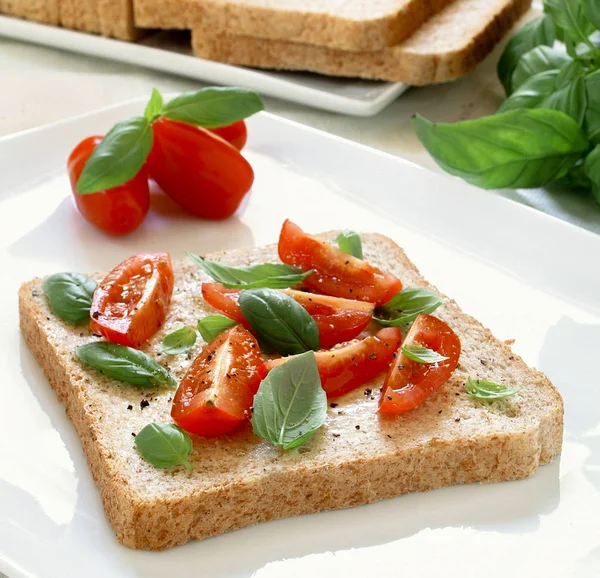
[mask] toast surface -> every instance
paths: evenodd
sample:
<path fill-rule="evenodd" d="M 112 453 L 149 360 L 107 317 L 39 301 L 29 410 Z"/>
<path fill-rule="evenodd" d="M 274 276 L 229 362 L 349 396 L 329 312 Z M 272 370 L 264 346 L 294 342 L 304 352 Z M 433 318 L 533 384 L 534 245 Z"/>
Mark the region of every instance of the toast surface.
<path fill-rule="evenodd" d="M 337 406 L 329 409 L 325 425 L 300 449 L 285 453 L 254 436 L 248 423 L 229 435 L 210 440 L 194 437 L 193 474 L 181 468 L 158 470 L 143 460 L 134 448 L 132 436 L 150 422 L 170 422 L 170 408 L 174 390 L 146 390 L 112 381 L 74 359 L 75 347 L 96 340 L 85 326 L 72 326 L 53 316 L 47 305 L 40 278 L 24 284 L 20 291 L 21 331 L 78 431 L 107 516 L 120 542 L 130 547 L 157 550 L 277 518 L 359 505 L 413 491 L 424 491 L 454 484 L 514 480 L 532 475 L 540 464 L 548 463 L 561 451 L 563 408 L 561 396 L 543 374 L 527 366 L 512 350 L 448 299 L 436 312 L 462 339 L 462 352 L 459 365 L 451 380 L 419 408 L 401 416 L 383 417 L 376 414 L 378 395 L 383 376 L 336 400 Z M 144 348 L 180 379 L 204 344 L 200 338 L 189 355 L 171 356 L 158 354 L 164 335 L 184 325 L 195 326 L 198 319 L 215 311 L 200 298 L 200 282 L 210 280 L 189 261 L 174 264 L 175 288 L 172 304 L 164 326 Z M 420 286 L 433 290 L 398 246 L 384 236 L 367 234 L 362 235 L 365 259 L 399 276 L 407 287 Z M 462 388 L 468 376 L 504 382 L 521 388 L 513 399 L 486 404 L 470 398 Z M 237 250 L 210 257 L 237 266 L 278 260 L 276 245 L 261 248 Z M 324 236 L 333 240 L 335 232 Z"/>
<path fill-rule="evenodd" d="M 60 0 L 60 22 L 61 26 L 71 29 L 94 33 L 100 33 L 101 31 L 98 0 Z"/>
<path fill-rule="evenodd" d="M 55 25 L 59 25 L 60 21 L 59 0 L 0 0 L 0 14 L 17 17 L 41 23 Z"/>
<path fill-rule="evenodd" d="M 234 35 L 230 31 L 222 32 L 223 28 L 208 28 L 203 24 L 193 31 L 192 41 L 194 54 L 199 57 L 226 63 L 262 68 L 311 71 L 329 75 L 403 82 L 413 85 L 424 85 L 452 80 L 468 74 L 491 52 L 494 47 L 531 5 L 531 0 L 456 0 L 427 21 L 408 39 L 396 45 L 378 51 L 358 53 L 307 44 Z"/>

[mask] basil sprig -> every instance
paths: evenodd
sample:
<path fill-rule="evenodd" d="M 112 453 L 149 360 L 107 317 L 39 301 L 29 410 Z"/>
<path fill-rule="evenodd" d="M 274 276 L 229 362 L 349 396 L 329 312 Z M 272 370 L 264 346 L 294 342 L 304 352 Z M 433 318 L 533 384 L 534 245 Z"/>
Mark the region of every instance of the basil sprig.
<path fill-rule="evenodd" d="M 93 367 L 105 375 L 116 380 L 147 388 L 151 388 L 163 385 L 173 388 L 177 386 L 177 382 L 167 369 L 158 363 L 151 357 L 142 351 L 125 346 L 106 342 L 95 342 L 78 347 L 75 351 L 76 357 L 84 363 Z"/>
<path fill-rule="evenodd" d="M 185 353 L 193 347 L 196 341 L 196 332 L 190 327 L 185 326 L 172 332 L 165 336 L 161 344 L 161 351 L 166 354 L 175 355 Z"/>
<path fill-rule="evenodd" d="M 420 364 L 433 364 L 442 362 L 447 360 L 448 357 L 443 356 L 431 349 L 420 345 L 407 345 L 402 347 L 402 353 L 408 358 Z"/>
<path fill-rule="evenodd" d="M 470 376 L 464 386 L 465 390 L 471 397 L 484 401 L 490 401 L 507 398 L 516 394 L 520 390 L 498 383 L 482 379 L 475 379 Z"/>
<path fill-rule="evenodd" d="M 261 383 L 253 403 L 252 425 L 254 434 L 277 446 L 287 450 L 300 445 L 313 435 L 324 423 L 327 415 L 327 397 L 322 387 L 314 353 L 308 352 L 290 359 L 283 364 L 272 369 Z"/>
<path fill-rule="evenodd" d="M 600 145 L 599 143 L 588 156 L 585 161 L 584 168 L 586 174 L 592 184 L 593 194 L 600 204 Z"/>
<path fill-rule="evenodd" d="M 379 309 L 380 313 L 387 315 L 384 317 L 378 316 L 373 318 L 382 325 L 398 327 L 410 323 L 415 320 L 419 314 L 431 314 L 443 303 L 443 299 L 438 295 L 425 289 L 419 288 L 405 288 Z"/>
<path fill-rule="evenodd" d="M 340 233 L 336 239 L 337 244 L 342 251 L 355 257 L 362 260 L 363 258 L 362 242 L 359 234 L 353 231 L 347 229 Z"/>
<path fill-rule="evenodd" d="M 193 450 L 193 444 L 189 435 L 178 426 L 170 424 L 151 423 L 144 427 L 135 437 L 135 443 L 144 459 L 154 466 L 161 469 L 182 465 L 191 473 L 192 467 L 188 460 Z"/>
<path fill-rule="evenodd" d="M 319 349 L 320 343 L 319 332 L 315 321 L 305 309 L 292 298 L 280 291 L 266 288 L 248 290 L 241 293 L 239 299 L 239 304 L 243 314 L 259 337 L 267 346 L 284 355 L 293 355 Z"/>
<path fill-rule="evenodd" d="M 209 260 L 194 254 L 188 253 L 189 258 L 202 270 L 216 281 L 222 284 L 227 288 L 245 289 L 262 288 L 284 289 L 299 284 L 314 271 L 303 272 L 299 269 L 289 265 L 273 263 L 268 263 L 245 267 L 233 267 Z"/>
<path fill-rule="evenodd" d="M 215 314 L 203 318 L 198 321 L 197 326 L 201 336 L 206 343 L 209 343 L 222 333 L 237 324 L 234 320 L 222 315 Z"/>
<path fill-rule="evenodd" d="M 557 71 L 561 69 L 563 65 L 572 63 L 573 61 L 564 50 L 543 45 L 534 48 L 521 57 L 512 75 L 512 88 L 513 92 L 519 88 L 522 84 L 530 78 L 542 72 L 553 71 Z"/>
<path fill-rule="evenodd" d="M 52 275 L 44 281 L 43 286 L 50 308 L 55 315 L 68 322 L 75 324 L 89 319 L 93 295 L 98 284 L 92 279 L 79 273 L 66 272 Z"/>
<path fill-rule="evenodd" d="M 154 121 L 160 115 L 163 105 L 163 98 L 161 93 L 155 88 L 151 92 L 151 97 L 145 109 L 144 113 L 144 117 L 150 122 Z"/>

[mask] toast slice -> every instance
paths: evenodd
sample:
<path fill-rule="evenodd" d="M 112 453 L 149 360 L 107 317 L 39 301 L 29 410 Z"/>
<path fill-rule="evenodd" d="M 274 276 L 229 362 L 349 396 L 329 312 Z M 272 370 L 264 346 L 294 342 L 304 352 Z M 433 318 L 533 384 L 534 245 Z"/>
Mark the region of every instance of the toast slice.
<path fill-rule="evenodd" d="M 337 76 L 404 82 L 413 85 L 424 85 L 452 80 L 468 74 L 485 58 L 531 4 L 531 0 L 455 0 L 439 13 L 431 18 L 408 39 L 396 45 L 378 51 L 358 53 L 308 44 L 302 44 L 280 40 L 269 40 L 248 36 L 231 35 L 230 28 L 209 28 L 203 24 L 193 31 L 192 40 L 194 54 L 199 57 L 226 63 L 269 69 L 302 70 Z"/>
<path fill-rule="evenodd" d="M 80 437 L 107 516 L 120 542 L 129 547 L 158 550 L 277 518 L 360 505 L 410 492 L 430 490 L 456 484 L 515 480 L 531 476 L 541 464 L 549 462 L 561 452 L 563 425 L 563 404 L 560 394 L 543 374 L 531 368 L 473 318 L 462 312 L 456 303 L 448 299 L 436 312 L 462 339 L 462 354 L 454 377 L 423 405 L 401 416 L 381 417 L 376 414 L 378 392 L 383 376 L 336 400 L 338 406 L 329 409 L 326 424 L 300 449 L 283 453 L 253 435 L 249 423 L 227 436 L 211 440 L 195 437 L 191 475 L 182 468 L 158 470 L 143 460 L 133 447 L 133 435 L 150 422 L 169 422 L 173 390 L 145 391 L 130 385 L 118 383 L 79 363 L 73 353 L 77 346 L 97 339 L 85 328 L 67 325 L 49 311 L 40 278 L 22 285 L 20 292 L 20 319 L 22 334 L 70 416 Z M 190 262 L 175 263 L 175 290 L 167 322 L 144 349 L 170 368 L 179 379 L 202 347 L 201 339 L 189 355 L 159 356 L 159 346 L 165 334 L 184 324 L 194 326 L 198 319 L 214 312 L 199 296 L 199 285 L 208 278 Z M 362 235 L 365 259 L 400 277 L 408 287 L 420 286 L 433 290 L 395 242 L 376 233 Z M 467 376 L 505 382 L 521 388 L 514 398 L 485 404 L 468 397 L 463 387 Z M 221 253 L 210 257 L 230 264 L 243 265 L 278 261 L 276 245 Z M 333 241 L 337 231 L 322 236 Z"/>
<path fill-rule="evenodd" d="M 98 9 L 100 32 L 103 36 L 129 41 L 139 40 L 145 33 L 134 25 L 132 0 L 92 0 L 98 4 Z"/>
<path fill-rule="evenodd" d="M 92 33 L 100 33 L 101 31 L 98 4 L 98 0 L 60 0 L 60 22 L 61 26 L 74 30 L 79 30 Z"/>
<path fill-rule="evenodd" d="M 59 25 L 60 21 L 59 0 L 0 0 L 0 14 L 21 18 L 41 23 L 55 25 Z"/>
<path fill-rule="evenodd" d="M 372 51 L 396 44 L 411 35 L 429 18 L 454 0 L 377 0 L 349 0 L 342 2 L 335 0 L 223 0 L 134 0 L 136 26 L 148 27 L 190 29 L 201 22 L 208 29 L 226 30 L 232 34 L 298 42 L 352 51 Z"/>

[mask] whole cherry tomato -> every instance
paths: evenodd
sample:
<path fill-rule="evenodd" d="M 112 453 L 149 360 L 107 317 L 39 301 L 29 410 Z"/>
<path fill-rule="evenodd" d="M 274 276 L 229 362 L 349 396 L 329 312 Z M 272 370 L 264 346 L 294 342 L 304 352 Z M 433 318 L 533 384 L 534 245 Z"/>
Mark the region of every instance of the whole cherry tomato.
<path fill-rule="evenodd" d="M 244 147 L 247 141 L 247 129 L 245 121 L 241 120 L 230 125 L 210 129 L 211 132 L 219 136 L 231 144 L 236 148 L 241 151 Z"/>
<path fill-rule="evenodd" d="M 155 180 L 164 192 L 186 210 L 201 217 L 212 219 L 224 219 L 229 217 L 236 211 L 245 195 L 249 192 L 254 180 L 254 174 L 251 166 L 234 146 L 207 130 L 202 128 L 160 117 L 152 125 L 154 137 L 153 146 L 146 164 L 151 178 Z"/>
<path fill-rule="evenodd" d="M 90 194 L 80 194 L 76 192 L 76 185 L 86 163 L 96 147 L 102 140 L 102 136 L 91 136 L 80 142 L 70 154 L 67 165 L 71 186 L 78 209 L 84 218 L 105 232 L 114 235 L 121 235 L 129 233 L 137 229 L 144 219 L 149 209 L 150 201 L 147 172 L 144 166 L 134 178 L 120 186 Z"/>

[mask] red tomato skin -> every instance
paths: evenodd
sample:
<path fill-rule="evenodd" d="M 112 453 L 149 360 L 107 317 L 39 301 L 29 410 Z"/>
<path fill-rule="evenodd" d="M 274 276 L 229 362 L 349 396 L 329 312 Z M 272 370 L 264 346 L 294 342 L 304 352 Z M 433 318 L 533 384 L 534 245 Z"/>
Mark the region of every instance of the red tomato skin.
<path fill-rule="evenodd" d="M 195 360 L 180 384 L 173 401 L 171 415 L 175 422 L 187 432 L 206 437 L 215 437 L 230 432 L 249 417 L 254 396 L 258 390 L 260 383 L 258 368 L 263 361 L 258 344 L 253 336 L 239 324 L 224 332 L 204 348 Z"/>
<path fill-rule="evenodd" d="M 125 260 L 111 271 L 97 287 L 92 300 L 90 326 L 91 331 L 104 337 L 109 341 L 118 344 L 138 348 L 157 332 L 164 322 L 173 292 L 174 280 L 170 256 L 166 253 L 140 253 Z M 123 299 L 124 292 L 129 299 Z"/>
<path fill-rule="evenodd" d="M 243 149 L 247 141 L 247 129 L 246 124 L 242 119 L 232 124 L 221 127 L 209 129 L 210 131 L 228 142 L 240 151 Z"/>
<path fill-rule="evenodd" d="M 447 324 L 435 316 L 420 314 L 414 322 L 404 341 L 403 346 L 414 344 L 425 346 L 448 358 L 443 362 L 435 364 L 421 364 L 406 357 L 400 348 L 384 382 L 379 402 L 379 413 L 386 414 L 399 414 L 407 412 L 419 406 L 448 381 L 458 364 L 461 351 L 461 343 L 459 338 Z"/>
<path fill-rule="evenodd" d="M 251 189 L 254 179 L 254 173 L 250 165 L 234 146 L 207 130 L 202 128 L 160 117 L 152 125 L 154 140 L 152 149 L 146 163 L 150 177 L 156 181 L 163 191 L 182 207 L 191 213 L 207 219 L 221 220 L 231 217 L 238 208 L 242 200 Z"/>
<path fill-rule="evenodd" d="M 122 185 L 109 189 L 90 194 L 80 194 L 76 192 L 76 185 L 87 161 L 99 143 L 103 140 L 103 136 L 91 136 L 80 142 L 72 151 L 67 162 L 67 166 L 71 187 L 76 205 L 81 215 L 89 222 L 108 234 L 117 236 L 130 233 L 137 229 L 143 221 L 148 212 L 150 205 L 150 197 L 147 172 L 144 166 L 136 176 Z"/>
<path fill-rule="evenodd" d="M 387 274 L 366 262 L 345 253 L 333 245 L 308 234 L 287 218 L 282 227 L 278 247 L 279 256 L 282 262 L 298 267 L 304 271 L 314 269 L 315 273 L 304 280 L 304 285 L 315 292 L 333 296 L 370 302 L 381 305 L 387 302 L 402 289 L 402 282 L 391 274 Z"/>
<path fill-rule="evenodd" d="M 321 348 L 326 349 L 355 338 L 365 329 L 371 320 L 374 304 L 359 302 L 287 289 L 282 291 L 294 298 L 313 317 L 319 331 Z M 238 301 L 241 291 L 236 289 L 228 289 L 218 283 L 202 283 L 202 294 L 205 301 L 235 321 L 244 325 L 248 330 L 252 327 L 242 314 Z"/>
<path fill-rule="evenodd" d="M 322 386 L 329 398 L 335 398 L 350 392 L 373 379 L 388 367 L 393 360 L 402 338 L 400 328 L 384 328 L 375 335 L 368 337 L 361 341 L 333 350 L 316 352 L 315 355 Z M 287 357 L 265 362 L 259 368 L 260 376 L 263 380 L 271 369 L 286 362 L 291 357 Z"/>

